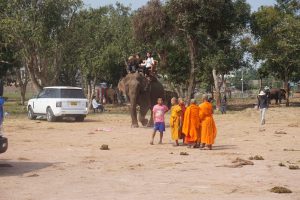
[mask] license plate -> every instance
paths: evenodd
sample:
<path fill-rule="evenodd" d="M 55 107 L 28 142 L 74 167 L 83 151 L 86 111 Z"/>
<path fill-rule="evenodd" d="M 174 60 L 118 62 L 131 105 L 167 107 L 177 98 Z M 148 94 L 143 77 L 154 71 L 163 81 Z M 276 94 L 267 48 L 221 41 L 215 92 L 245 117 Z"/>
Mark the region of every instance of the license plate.
<path fill-rule="evenodd" d="M 77 106 L 77 102 L 70 102 L 70 105 L 73 106 Z"/>

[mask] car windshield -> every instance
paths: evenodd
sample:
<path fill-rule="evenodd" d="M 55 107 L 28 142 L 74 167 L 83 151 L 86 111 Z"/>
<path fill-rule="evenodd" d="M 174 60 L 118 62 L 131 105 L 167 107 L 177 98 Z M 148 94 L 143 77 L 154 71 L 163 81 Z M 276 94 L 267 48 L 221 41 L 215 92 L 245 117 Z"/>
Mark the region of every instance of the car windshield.
<path fill-rule="evenodd" d="M 81 89 L 61 89 L 60 99 L 61 98 L 69 98 L 84 99 L 85 97 L 84 93 L 83 92 Z"/>

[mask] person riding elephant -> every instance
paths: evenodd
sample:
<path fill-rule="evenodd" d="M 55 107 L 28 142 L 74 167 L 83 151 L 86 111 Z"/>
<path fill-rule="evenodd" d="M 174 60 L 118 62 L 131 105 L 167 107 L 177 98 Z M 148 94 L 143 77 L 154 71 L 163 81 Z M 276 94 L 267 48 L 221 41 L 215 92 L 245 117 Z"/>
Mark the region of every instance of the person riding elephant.
<path fill-rule="evenodd" d="M 165 96 L 163 87 L 161 83 L 156 80 L 149 81 L 145 76 L 140 73 L 131 73 L 122 79 L 121 79 L 118 85 L 120 91 L 125 94 L 127 98 L 130 103 L 130 110 L 132 122 L 132 127 L 138 127 L 138 121 L 140 121 L 143 126 L 153 126 L 153 121 L 152 114 L 150 121 L 145 118 L 148 111 L 155 105 L 158 98 L 164 98 Z M 140 108 L 139 116 L 137 119 L 137 106 L 141 107 Z"/>

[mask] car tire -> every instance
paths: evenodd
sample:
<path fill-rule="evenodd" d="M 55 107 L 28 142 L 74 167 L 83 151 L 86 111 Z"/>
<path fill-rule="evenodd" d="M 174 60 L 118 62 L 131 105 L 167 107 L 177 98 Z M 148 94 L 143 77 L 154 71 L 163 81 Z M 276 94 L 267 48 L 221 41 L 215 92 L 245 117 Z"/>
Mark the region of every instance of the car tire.
<path fill-rule="evenodd" d="M 7 138 L 0 136 L 0 153 L 3 153 L 7 151 L 8 147 L 8 142 Z"/>
<path fill-rule="evenodd" d="M 28 115 L 27 113 L 28 119 L 33 120 L 34 120 L 38 117 L 34 114 L 32 107 L 30 105 L 28 109 Z"/>
<path fill-rule="evenodd" d="M 50 122 L 55 122 L 56 120 L 56 119 L 51 108 L 49 108 L 51 107 L 47 108 L 46 115 L 47 121 Z"/>
<path fill-rule="evenodd" d="M 75 116 L 75 121 L 78 122 L 83 122 L 85 118 L 84 116 L 77 116 L 76 118 Z"/>

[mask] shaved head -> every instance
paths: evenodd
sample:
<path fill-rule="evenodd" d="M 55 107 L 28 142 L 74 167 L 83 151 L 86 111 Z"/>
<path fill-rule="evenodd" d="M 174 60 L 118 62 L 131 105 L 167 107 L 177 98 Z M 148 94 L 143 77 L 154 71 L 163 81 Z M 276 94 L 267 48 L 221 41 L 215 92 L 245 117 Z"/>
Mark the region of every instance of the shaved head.
<path fill-rule="evenodd" d="M 185 103 L 183 98 L 178 98 L 178 103 L 180 104 L 184 104 Z"/>
<path fill-rule="evenodd" d="M 176 103 L 178 102 L 176 97 L 173 97 L 171 100 L 171 104 L 174 105 L 178 104 Z"/>
<path fill-rule="evenodd" d="M 202 97 L 203 102 L 204 101 L 208 101 L 208 95 L 207 94 L 203 94 Z"/>
<path fill-rule="evenodd" d="M 190 102 L 192 104 L 196 104 L 196 100 L 195 99 L 191 99 Z"/>

